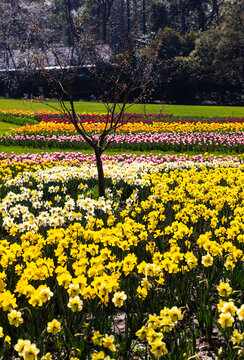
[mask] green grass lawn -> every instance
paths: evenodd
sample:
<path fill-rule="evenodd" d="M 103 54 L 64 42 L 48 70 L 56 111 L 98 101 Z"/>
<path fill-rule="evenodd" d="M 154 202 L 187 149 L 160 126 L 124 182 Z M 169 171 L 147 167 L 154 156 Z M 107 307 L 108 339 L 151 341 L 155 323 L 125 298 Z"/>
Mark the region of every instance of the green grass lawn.
<path fill-rule="evenodd" d="M 170 105 L 150 104 L 146 106 L 146 113 L 159 113 L 159 112 L 171 114 L 172 112 L 174 116 L 182 116 L 191 117 L 195 116 L 214 117 L 244 117 L 244 107 L 218 106 L 206 106 L 184 105 Z M 0 109 L 5 110 L 11 109 L 34 110 L 53 110 L 49 106 L 44 104 L 20 100 L 0 98 Z M 106 112 L 106 109 L 103 103 L 89 102 L 85 102 L 81 101 L 75 103 L 76 111 L 80 113 L 85 112 L 89 112 L 96 113 Z M 144 105 L 135 105 L 129 108 L 127 112 L 134 113 L 144 113 L 145 109 Z M 59 104 L 54 102 L 50 102 L 50 106 L 51 105 L 60 109 Z"/>
<path fill-rule="evenodd" d="M 62 152 L 81 152 L 85 154 L 90 154 L 88 155 L 94 154 L 94 150 L 86 150 L 80 149 L 82 150 L 68 149 L 63 150 L 58 148 L 33 148 L 17 146 L 10 146 L 8 147 L 4 146 L 0 146 L 0 153 L 4 152 L 11 156 L 12 151 L 17 155 L 24 153 L 35 154 L 45 152 L 43 153 Z M 154 156 L 161 154 L 162 156 L 167 154 L 168 155 L 187 155 L 192 156 L 200 154 L 197 152 L 193 152 L 189 151 L 186 153 L 181 153 L 174 151 L 162 151 L 158 150 L 146 151 L 147 152 L 141 151 L 119 150 L 106 150 L 104 154 L 112 156 L 119 154 L 125 154 L 123 153 L 129 154 L 133 153 L 139 156 L 143 154 L 147 155 L 151 154 Z M 225 157 L 229 156 L 236 157 L 239 155 L 235 153 L 229 153 L 215 152 L 208 155 L 217 156 L 221 156 L 221 155 Z"/>
<path fill-rule="evenodd" d="M 3 135 L 7 133 L 7 132 L 10 133 L 10 129 L 13 128 L 13 129 L 18 127 L 17 125 L 13 124 L 6 123 L 4 122 L 0 122 L 0 135 Z"/>

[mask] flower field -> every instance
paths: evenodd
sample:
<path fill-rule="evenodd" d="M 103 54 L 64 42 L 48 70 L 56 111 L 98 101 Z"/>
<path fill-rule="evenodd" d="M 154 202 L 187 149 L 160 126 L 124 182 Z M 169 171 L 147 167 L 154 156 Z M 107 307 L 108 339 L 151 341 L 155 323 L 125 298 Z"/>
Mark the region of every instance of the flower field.
<path fill-rule="evenodd" d="M 106 188 L 106 197 L 98 197 L 95 156 L 81 153 L 63 152 L 14 155 L 0 154 L 0 359 L 49 360 L 100 360 L 147 360 L 151 359 L 172 360 L 202 359 L 241 360 L 244 356 L 244 304 L 243 300 L 244 278 L 244 159 L 242 155 L 226 156 L 223 149 L 243 149 L 243 119 L 200 121 L 172 121 L 172 115 L 164 118 L 155 116 L 141 121 L 136 115 L 132 122 L 124 124 L 114 141 L 114 146 L 138 150 L 138 139 L 142 139 L 142 148 L 151 150 L 167 137 L 184 145 L 185 139 L 203 150 L 200 155 L 160 155 L 145 154 L 138 156 L 132 154 L 102 155 Z M 16 139 L 25 146 L 42 146 L 51 137 L 50 144 L 61 139 L 60 146 L 83 145 L 67 121 L 44 121 L 39 124 L 26 125 L 0 138 L 4 145 L 16 143 Z M 93 133 L 101 131 L 103 121 L 91 122 L 87 115 L 84 121 Z M 223 150 L 223 156 L 217 157 L 203 152 L 210 150 L 210 138 L 216 148 Z M 169 141 L 165 148 L 175 149 Z M 53 119 L 53 114 L 46 114 L 46 118 Z M 225 135 L 229 139 L 221 143 Z"/>
<path fill-rule="evenodd" d="M 244 152 L 244 118 L 232 119 L 233 118 L 223 119 L 178 119 L 168 115 L 156 114 L 146 115 L 142 118 L 139 114 L 134 114 L 130 116 L 127 113 L 122 120 L 121 126 L 116 134 L 108 136 L 108 141 L 112 140 L 111 148 L 116 149 L 126 149 L 136 151 L 140 151 L 144 150 L 149 151 L 156 150 L 186 152 L 184 151 L 211 152 L 232 152 L 239 153 Z M 64 149 L 68 147 L 72 149 L 87 149 L 89 147 L 82 137 L 76 133 L 74 126 L 70 123 L 69 118 L 56 114 L 46 114 L 38 113 L 31 116 L 42 120 L 38 124 L 22 126 L 13 130 L 10 134 L 0 136 L 0 144 L 7 146 L 17 145 L 40 148 L 45 147 Z M 94 138 L 98 137 L 104 128 L 107 117 L 100 114 L 92 115 L 85 114 L 81 116 L 81 121 L 89 134 L 93 134 Z"/>

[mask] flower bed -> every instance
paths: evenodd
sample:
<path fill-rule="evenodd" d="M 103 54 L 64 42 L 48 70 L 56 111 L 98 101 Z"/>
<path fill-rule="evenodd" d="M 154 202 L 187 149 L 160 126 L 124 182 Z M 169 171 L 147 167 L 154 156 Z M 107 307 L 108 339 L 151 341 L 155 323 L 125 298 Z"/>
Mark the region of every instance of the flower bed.
<path fill-rule="evenodd" d="M 240 153 L 244 151 L 244 118 L 234 119 L 175 119 L 172 115 L 152 114 L 144 116 L 140 114 L 125 114 L 121 121 L 125 122 L 122 126 L 118 128 L 115 134 L 107 136 L 107 140 L 111 141 L 110 148 L 117 149 L 126 149 L 138 151 L 142 150 L 147 151 L 155 150 L 185 152 L 185 151 L 208 152 L 221 151 L 235 152 Z M 81 135 L 78 135 L 74 127 L 65 116 L 67 115 L 55 114 L 59 117 L 53 118 L 54 114 L 46 114 L 40 113 L 32 116 L 39 116 L 43 121 L 41 123 L 33 125 L 26 125 L 13 130 L 11 134 L 0 136 L 0 144 L 7 146 L 19 145 L 23 146 L 40 148 L 45 147 L 65 149 L 86 149 L 90 148 Z M 82 114 L 81 120 L 85 129 L 94 139 L 98 139 L 99 135 L 103 132 L 107 118 L 105 114 Z"/>
<path fill-rule="evenodd" d="M 184 152 L 187 151 L 211 152 L 216 151 L 227 151 L 240 153 L 244 151 L 244 131 L 237 131 L 235 132 L 195 132 L 151 133 L 146 133 L 126 134 L 120 133 L 113 135 L 107 135 L 107 141 L 113 140 L 109 148 L 116 149 L 142 150 L 147 151 L 153 150 L 172 151 Z M 67 148 L 76 149 L 87 149 L 91 147 L 84 141 L 81 135 L 70 135 L 66 134 L 60 135 L 32 135 L 16 134 L 14 135 L 8 135 L 0 136 L 0 144 L 5 146 L 16 145 L 39 148 L 46 147 L 54 148 L 54 147 L 63 149 Z M 98 135 L 94 135 L 94 138 L 98 138 Z"/>
<path fill-rule="evenodd" d="M 183 122 L 174 121 L 170 122 L 156 121 L 150 121 L 146 122 L 140 121 L 135 122 L 131 121 L 121 126 L 118 130 L 119 133 L 142 133 L 146 132 L 151 133 L 174 132 L 190 132 L 219 132 L 242 131 L 244 130 L 244 122 L 238 122 L 236 118 L 236 122 L 225 122 L 219 123 L 214 121 L 209 123 L 199 121 L 193 122 L 189 121 Z M 77 133 L 73 125 L 69 123 L 42 122 L 34 125 L 28 125 L 12 130 L 13 134 L 35 135 L 39 134 L 46 135 L 56 134 L 54 135 L 67 134 L 75 134 Z M 88 133 L 100 133 L 104 130 L 105 124 L 100 121 L 94 122 L 84 121 L 83 125 Z"/>
<path fill-rule="evenodd" d="M 236 158 L 221 159 L 198 157 L 136 157 L 124 155 L 112 158 L 103 157 L 107 190 L 106 198 L 98 198 L 96 191 L 96 169 L 91 157 L 71 154 L 7 155 L 1 153 L 0 197 L 1 228 L 0 253 L 0 355 L 8 359 L 20 357 L 38 359 L 179 359 L 208 355 L 212 358 L 237 359 L 243 356 L 243 330 L 244 308 L 242 296 L 243 287 L 244 231 L 243 189 L 244 165 Z M 199 353 L 204 340 L 205 353 Z"/>
<path fill-rule="evenodd" d="M 208 153 L 196 155 L 180 154 L 182 155 L 161 155 L 143 154 L 139 156 L 132 154 L 122 153 L 124 154 L 112 155 L 103 154 L 101 157 L 103 163 L 110 162 L 114 163 L 129 164 L 133 162 L 141 163 L 142 162 L 152 163 L 154 165 L 158 165 L 164 163 L 170 163 L 170 167 L 174 163 L 179 163 L 183 166 L 191 163 L 193 166 L 198 163 L 209 163 L 217 164 L 219 163 L 223 165 L 227 162 L 233 164 L 235 163 L 238 167 L 243 161 L 244 154 L 237 157 L 227 156 L 214 156 Z M 10 164 L 16 165 L 17 162 L 21 167 L 27 163 L 40 165 L 42 163 L 54 165 L 64 165 L 75 166 L 84 163 L 95 163 L 95 154 L 90 155 L 79 152 L 59 152 L 30 154 L 30 153 L 18 155 L 14 153 L 8 156 L 6 153 L 2 152 L 0 155 L 0 160 L 3 160 L 1 164 L 4 167 Z"/>
<path fill-rule="evenodd" d="M 122 118 L 121 122 L 128 123 L 139 123 L 141 122 L 145 124 L 165 123 L 192 124 L 200 123 L 207 124 L 218 123 L 216 124 L 231 123 L 244 123 L 244 118 L 230 118 L 232 117 L 224 118 L 218 117 L 212 118 L 208 118 L 199 116 L 192 118 L 180 117 L 176 117 L 171 114 L 154 113 L 152 114 L 139 114 L 135 113 L 133 114 L 129 114 L 125 113 Z M 34 115 L 39 121 L 49 123 L 49 122 L 60 123 L 70 123 L 70 119 L 68 114 L 56 113 L 58 114 L 47 113 L 39 113 Z M 106 114 L 88 114 L 84 113 L 79 115 L 80 121 L 87 123 L 103 123 L 107 121 L 107 119 L 111 122 L 111 117 Z"/>

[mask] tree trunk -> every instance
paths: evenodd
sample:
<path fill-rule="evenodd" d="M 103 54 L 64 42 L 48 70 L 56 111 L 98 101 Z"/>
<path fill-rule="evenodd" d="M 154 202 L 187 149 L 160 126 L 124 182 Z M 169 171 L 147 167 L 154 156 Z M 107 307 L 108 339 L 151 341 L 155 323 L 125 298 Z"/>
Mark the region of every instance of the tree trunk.
<path fill-rule="evenodd" d="M 184 5 L 182 5 L 181 12 L 181 35 L 185 35 L 186 31 L 186 20 L 185 9 Z"/>
<path fill-rule="evenodd" d="M 130 16 L 130 0 L 127 0 L 127 31 L 129 34 L 131 25 Z"/>
<path fill-rule="evenodd" d="M 107 7 L 106 0 L 102 6 L 102 38 L 104 42 L 106 41 L 107 33 Z"/>
<path fill-rule="evenodd" d="M 199 21 L 199 30 L 204 31 L 205 31 L 205 14 L 203 6 L 205 6 L 201 3 L 199 3 L 198 15 Z"/>
<path fill-rule="evenodd" d="M 101 158 L 101 154 L 98 149 L 95 149 L 96 161 L 97 170 L 98 176 L 98 184 L 99 196 L 101 197 L 105 197 L 105 186 L 104 175 L 103 166 Z"/>
<path fill-rule="evenodd" d="M 146 0 L 143 0 L 142 5 L 142 25 L 143 35 L 147 34 L 146 33 Z"/>
<path fill-rule="evenodd" d="M 212 10 L 210 18 L 210 25 L 211 25 L 215 17 L 215 15 L 218 19 L 219 13 L 219 9 L 217 0 L 213 0 Z"/>
<path fill-rule="evenodd" d="M 68 46 L 72 46 L 73 44 L 72 40 L 73 24 L 71 13 L 71 5 L 70 0 L 65 0 L 65 13 L 67 25 L 67 36 Z"/>
<path fill-rule="evenodd" d="M 133 0 L 133 24 L 137 24 L 137 12 L 138 14 L 137 7 L 137 0 Z"/>
<path fill-rule="evenodd" d="M 122 35 L 124 32 L 124 0 L 121 0 L 120 3 L 120 9 L 121 13 L 120 20 L 121 31 Z"/>

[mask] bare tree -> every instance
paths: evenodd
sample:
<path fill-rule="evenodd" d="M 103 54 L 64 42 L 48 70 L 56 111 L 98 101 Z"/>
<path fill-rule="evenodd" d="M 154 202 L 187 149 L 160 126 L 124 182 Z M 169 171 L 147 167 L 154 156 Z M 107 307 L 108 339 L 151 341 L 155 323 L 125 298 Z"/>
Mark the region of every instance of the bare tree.
<path fill-rule="evenodd" d="M 117 130 L 121 127 L 124 122 L 124 114 L 132 105 L 141 101 L 145 98 L 147 92 L 155 83 L 157 76 L 157 69 L 156 65 L 158 58 L 158 52 L 161 44 L 160 39 L 154 40 L 152 44 L 145 49 L 140 49 L 136 40 L 135 32 L 129 34 L 127 38 L 123 40 L 124 51 L 120 53 L 113 53 L 111 49 L 103 45 L 95 45 L 94 40 L 90 35 L 77 31 L 73 47 L 69 49 L 69 53 L 65 55 L 59 52 L 59 49 L 47 44 L 46 47 L 47 51 L 55 57 L 58 68 L 58 72 L 49 71 L 45 66 L 42 58 L 39 62 L 39 67 L 42 67 L 42 73 L 48 79 L 55 91 L 63 112 L 69 115 L 71 121 L 77 131 L 83 138 L 95 151 L 98 179 L 98 188 L 100 196 L 105 196 L 105 186 L 103 166 L 101 156 L 113 141 Z M 74 82 L 83 66 L 91 68 L 91 73 L 95 75 L 100 85 L 100 98 L 106 106 L 107 112 L 106 120 L 102 132 L 98 134 L 88 132 L 83 123 L 75 108 Z"/>

